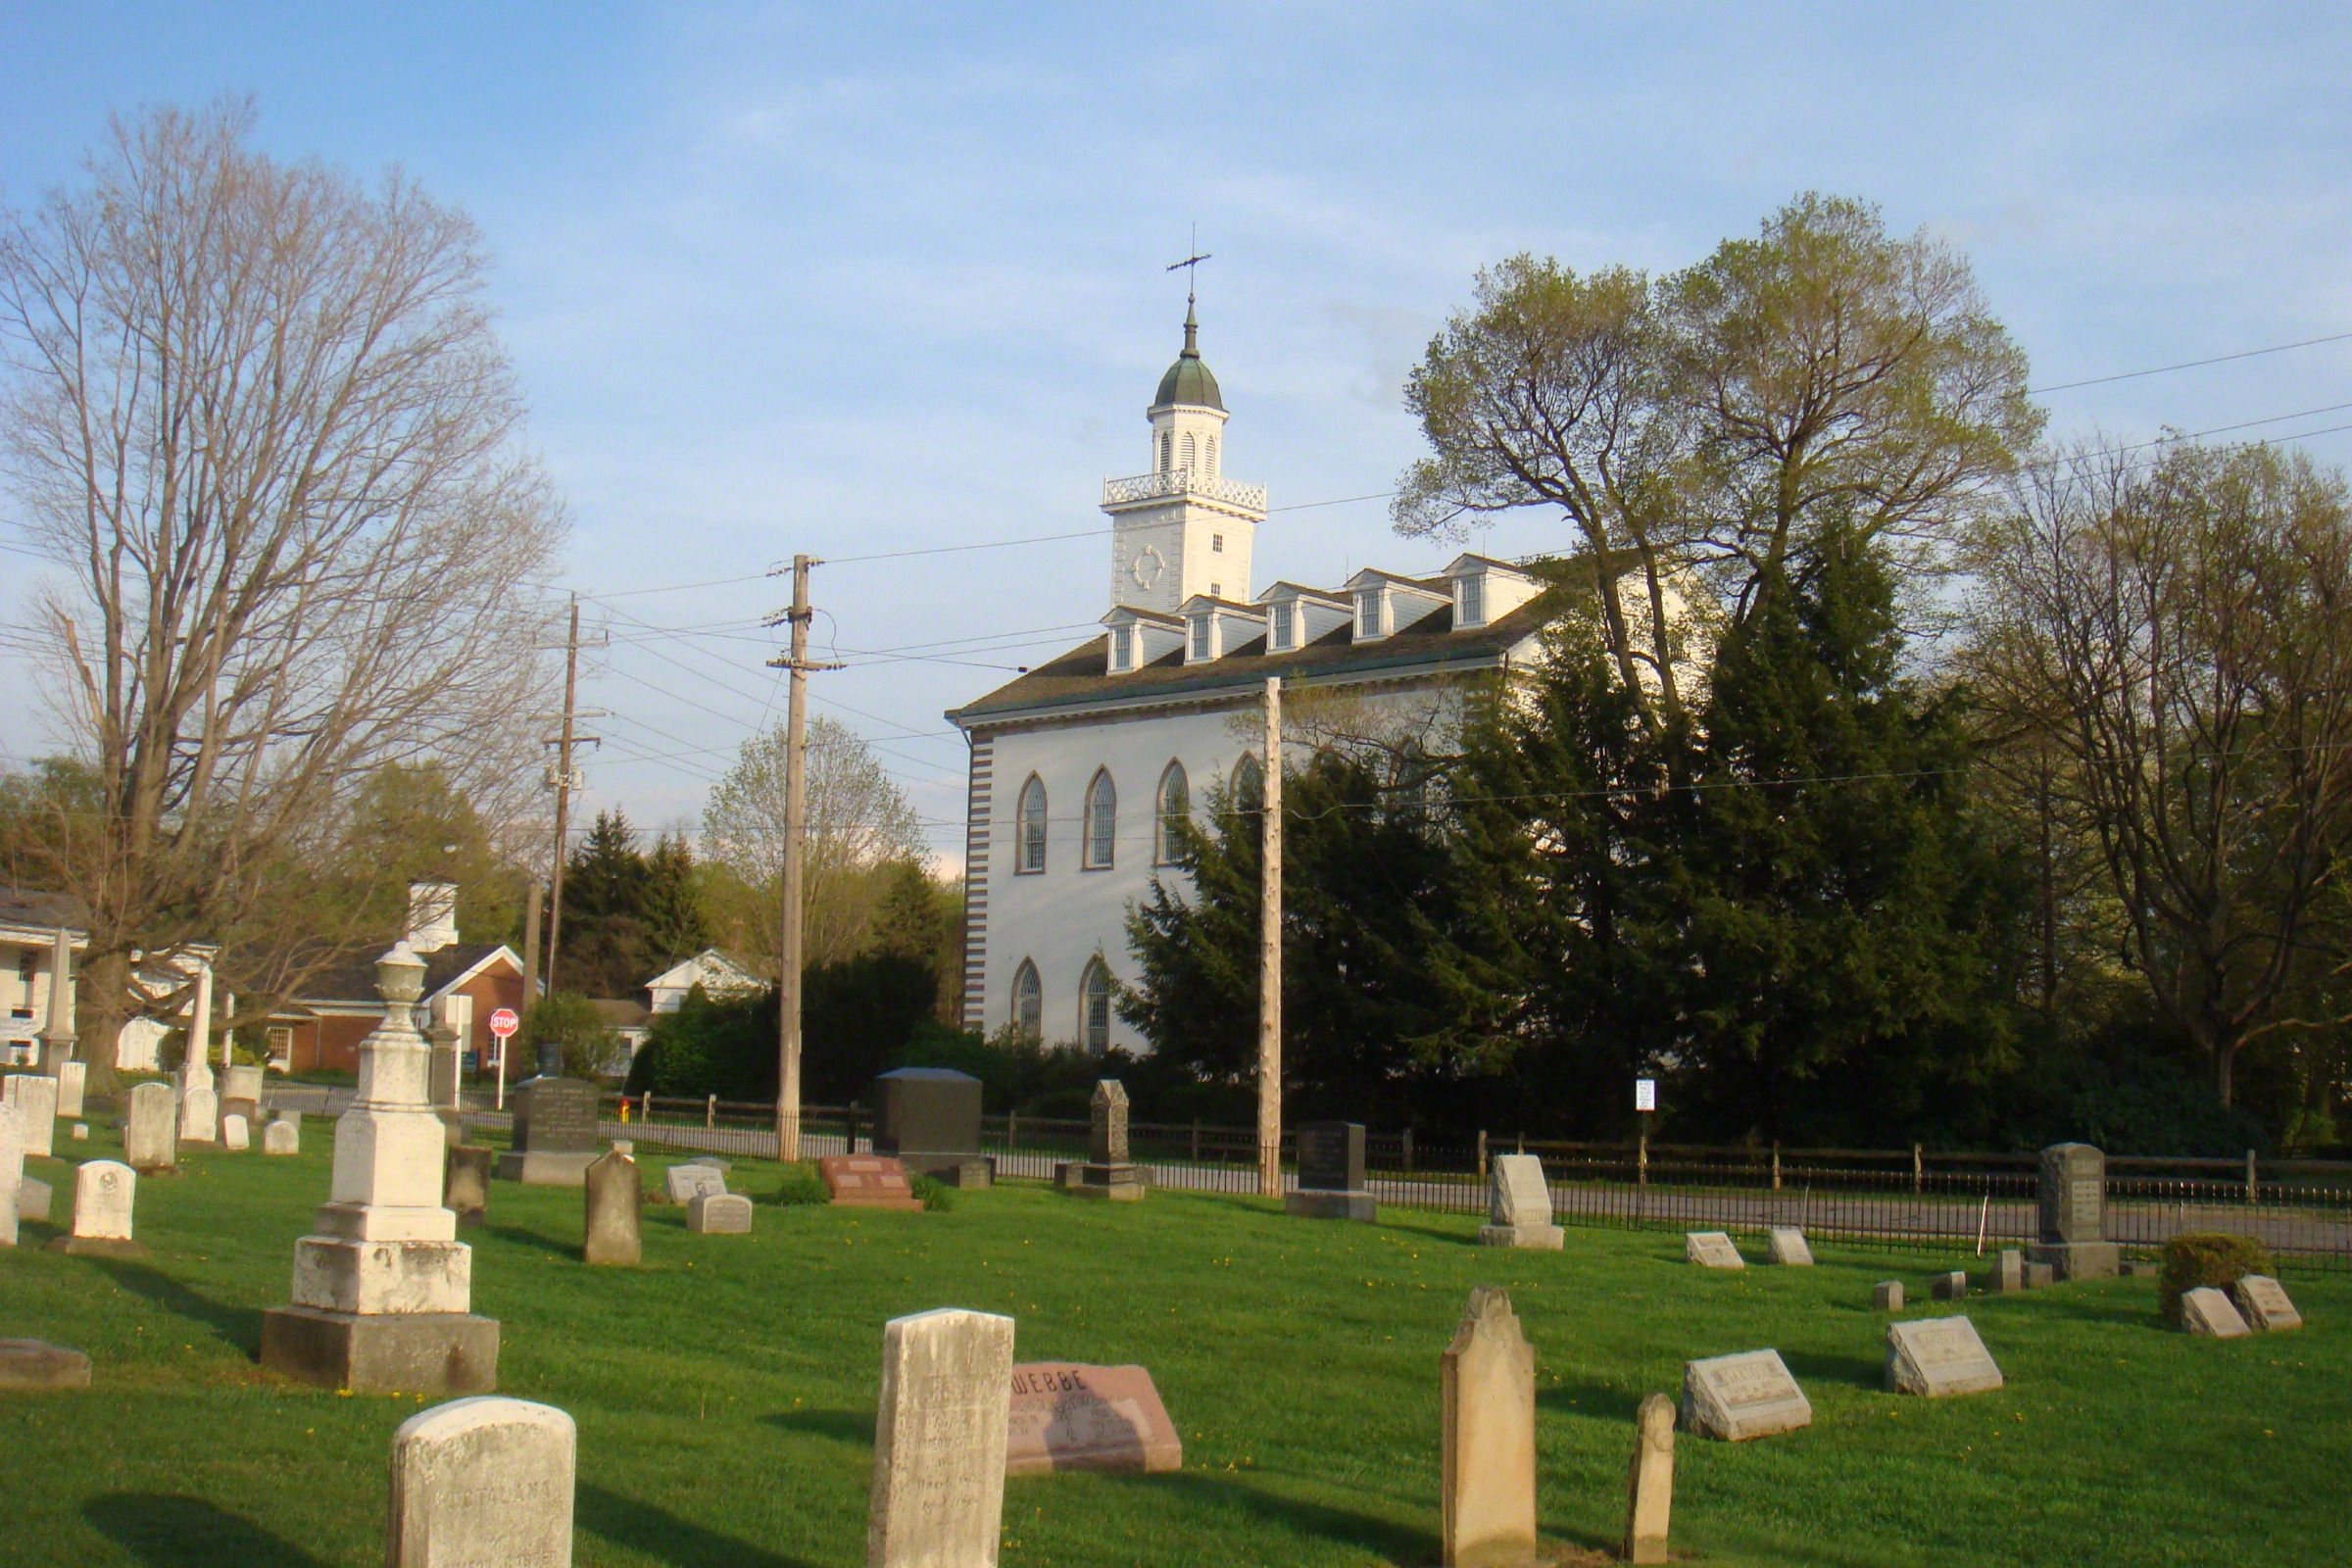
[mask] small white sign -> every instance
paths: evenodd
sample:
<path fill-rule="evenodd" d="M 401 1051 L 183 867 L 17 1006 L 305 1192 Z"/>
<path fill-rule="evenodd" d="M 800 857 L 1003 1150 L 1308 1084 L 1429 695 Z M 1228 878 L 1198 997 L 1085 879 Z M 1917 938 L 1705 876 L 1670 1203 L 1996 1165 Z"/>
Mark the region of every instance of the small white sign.
<path fill-rule="evenodd" d="M 1656 1107 L 1656 1087 L 1655 1080 L 1650 1078 L 1638 1078 L 1635 1084 L 1635 1106 L 1638 1112 L 1654 1112 Z"/>

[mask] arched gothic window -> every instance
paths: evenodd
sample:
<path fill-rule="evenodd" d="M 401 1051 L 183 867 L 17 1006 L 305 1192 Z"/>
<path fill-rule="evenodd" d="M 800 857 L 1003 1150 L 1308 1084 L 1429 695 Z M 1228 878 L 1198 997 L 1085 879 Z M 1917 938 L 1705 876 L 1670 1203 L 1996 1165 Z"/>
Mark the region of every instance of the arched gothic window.
<path fill-rule="evenodd" d="M 1021 874 L 1042 873 L 1046 868 L 1047 825 L 1047 793 L 1041 779 L 1032 774 L 1024 785 L 1019 798 L 1015 871 Z"/>
<path fill-rule="evenodd" d="M 1110 1027 L 1112 984 L 1110 974 L 1100 956 L 1089 960 L 1081 981 L 1079 1034 L 1083 1048 L 1099 1054 L 1106 1051 L 1110 1043 Z"/>
<path fill-rule="evenodd" d="M 1196 439 L 1193 433 L 1187 432 L 1184 437 L 1182 447 L 1184 467 L 1189 470 L 1196 466 L 1197 456 Z"/>
<path fill-rule="evenodd" d="M 1255 811 L 1261 808 L 1263 798 L 1263 771 L 1258 760 L 1252 755 L 1246 754 L 1235 765 L 1232 776 L 1234 808 L 1248 811 Z"/>
<path fill-rule="evenodd" d="M 1154 857 L 1156 864 L 1170 864 L 1175 860 L 1177 849 L 1176 828 L 1190 817 L 1189 780 L 1181 761 L 1172 760 L 1164 772 L 1159 786 L 1154 838 Z"/>
<path fill-rule="evenodd" d="M 1034 1038 L 1042 1038 L 1042 986 L 1037 968 L 1031 960 L 1024 958 L 1016 970 L 1013 980 L 1009 1022 L 1017 1029 Z"/>
<path fill-rule="evenodd" d="M 1087 868 L 1106 868 L 1113 864 L 1116 827 L 1116 791 L 1108 769 L 1100 769 L 1090 784 L 1086 805 L 1086 829 L 1084 863 Z"/>

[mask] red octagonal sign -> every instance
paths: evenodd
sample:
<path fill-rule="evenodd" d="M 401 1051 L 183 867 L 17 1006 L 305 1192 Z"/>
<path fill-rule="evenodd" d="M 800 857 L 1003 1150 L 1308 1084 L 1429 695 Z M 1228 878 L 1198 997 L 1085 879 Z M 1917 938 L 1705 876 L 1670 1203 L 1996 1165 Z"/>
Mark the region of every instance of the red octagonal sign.
<path fill-rule="evenodd" d="M 494 1010 L 489 1019 L 489 1031 L 502 1042 L 518 1031 L 519 1020 L 515 1011 L 505 1006 Z"/>

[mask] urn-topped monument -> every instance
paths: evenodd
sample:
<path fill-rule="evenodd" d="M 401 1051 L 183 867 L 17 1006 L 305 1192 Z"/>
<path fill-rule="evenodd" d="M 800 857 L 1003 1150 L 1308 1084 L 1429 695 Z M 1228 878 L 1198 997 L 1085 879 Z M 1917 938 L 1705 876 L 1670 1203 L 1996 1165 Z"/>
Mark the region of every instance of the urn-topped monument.
<path fill-rule="evenodd" d="M 456 1216 L 442 1204 L 443 1125 L 428 1102 L 429 1046 L 415 1024 L 414 1010 L 422 989 L 424 965 L 402 942 L 378 959 L 376 985 L 386 1004 L 384 1023 L 360 1044 L 358 1097 L 337 1123 L 330 1200 L 316 1211 L 317 1231 L 296 1241 L 292 1305 L 264 1312 L 262 1364 L 304 1380 L 359 1391 L 459 1394 L 487 1392 L 495 1387 L 499 1332 L 497 1321 L 470 1312 L 470 1248 L 456 1241 Z"/>

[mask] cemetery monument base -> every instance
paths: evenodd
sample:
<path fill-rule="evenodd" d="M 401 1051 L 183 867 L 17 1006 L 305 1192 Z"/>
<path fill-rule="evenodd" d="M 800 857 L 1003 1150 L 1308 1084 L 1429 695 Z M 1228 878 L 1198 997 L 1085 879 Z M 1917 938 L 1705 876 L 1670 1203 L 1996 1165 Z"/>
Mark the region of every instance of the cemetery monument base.
<path fill-rule="evenodd" d="M 471 1313 L 354 1314 L 292 1304 L 263 1312 L 262 1365 L 303 1382 L 361 1393 L 477 1394 L 495 1390 L 500 1327 L 495 1319 Z"/>
<path fill-rule="evenodd" d="M 2120 1244 L 2109 1242 L 2037 1243 L 2029 1250 L 2031 1262 L 2049 1267 L 2056 1281 L 2091 1280 L 2117 1277 L 2121 1273 Z"/>

